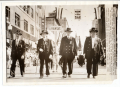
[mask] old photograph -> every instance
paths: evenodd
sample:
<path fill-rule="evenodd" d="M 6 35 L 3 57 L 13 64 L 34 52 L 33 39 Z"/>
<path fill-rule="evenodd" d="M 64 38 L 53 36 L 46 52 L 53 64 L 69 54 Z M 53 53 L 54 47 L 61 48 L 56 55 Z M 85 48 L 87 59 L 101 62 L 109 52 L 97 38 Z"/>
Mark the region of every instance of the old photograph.
<path fill-rule="evenodd" d="M 117 33 L 118 11 L 118 4 L 100 4 L 102 3 L 96 4 L 79 4 L 81 5 L 75 4 L 54 4 L 50 5 L 46 0 L 47 5 L 40 4 L 35 5 L 29 4 L 26 5 L 22 4 L 12 5 L 7 4 L 9 5 L 3 4 L 4 11 L 4 15 L 5 23 L 4 21 L 5 33 L 5 40 L 6 52 L 4 60 L 4 68 L 3 72 L 5 76 L 4 77 L 4 83 L 11 83 L 11 85 L 18 83 L 20 84 L 24 83 L 28 83 L 28 85 L 38 83 L 43 84 L 58 84 L 59 82 L 75 84 L 75 82 L 78 84 L 83 84 L 96 83 L 98 82 L 99 84 L 111 82 L 117 78 Z"/>

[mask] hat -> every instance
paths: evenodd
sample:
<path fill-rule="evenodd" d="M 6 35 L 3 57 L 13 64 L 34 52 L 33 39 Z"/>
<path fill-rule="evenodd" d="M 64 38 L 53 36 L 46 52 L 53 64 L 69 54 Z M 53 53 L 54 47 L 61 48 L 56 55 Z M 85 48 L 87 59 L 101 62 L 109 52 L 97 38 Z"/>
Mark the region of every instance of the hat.
<path fill-rule="evenodd" d="M 66 28 L 68 29 L 64 32 L 74 32 L 70 29 L 72 28 Z"/>
<path fill-rule="evenodd" d="M 97 32 L 99 31 L 95 28 L 91 28 L 89 32 Z"/>
<path fill-rule="evenodd" d="M 48 34 L 48 31 L 46 30 L 42 30 L 42 33 L 39 35 L 42 35 L 44 33 Z"/>
<path fill-rule="evenodd" d="M 21 35 L 23 34 L 19 32 L 21 31 L 17 30 L 16 33 L 17 35 Z"/>

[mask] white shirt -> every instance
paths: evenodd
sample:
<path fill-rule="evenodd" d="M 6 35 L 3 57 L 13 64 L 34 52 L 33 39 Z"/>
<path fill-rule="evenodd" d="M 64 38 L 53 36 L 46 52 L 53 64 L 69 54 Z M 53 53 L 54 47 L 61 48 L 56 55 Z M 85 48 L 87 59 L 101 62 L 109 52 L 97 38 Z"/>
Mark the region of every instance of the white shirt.
<path fill-rule="evenodd" d="M 16 39 L 16 45 L 18 46 L 19 41 L 20 40 Z"/>
<path fill-rule="evenodd" d="M 95 38 L 92 38 L 92 48 L 94 48 L 94 46 Z"/>

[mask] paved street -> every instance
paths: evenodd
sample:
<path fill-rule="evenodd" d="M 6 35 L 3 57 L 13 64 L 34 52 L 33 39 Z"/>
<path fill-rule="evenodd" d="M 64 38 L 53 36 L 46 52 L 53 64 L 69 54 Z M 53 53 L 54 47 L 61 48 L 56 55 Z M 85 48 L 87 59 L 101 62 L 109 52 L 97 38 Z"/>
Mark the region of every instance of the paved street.
<path fill-rule="evenodd" d="M 83 67 L 81 67 L 76 63 L 74 63 L 74 67 L 72 76 L 71 78 L 67 77 L 68 78 L 62 78 L 62 72 L 60 67 L 59 66 L 58 72 L 52 72 L 52 70 L 50 70 L 51 74 L 49 77 L 45 77 L 47 76 L 45 74 L 43 79 L 39 79 L 39 65 L 37 68 L 37 74 L 36 71 L 36 66 L 33 66 L 25 68 L 25 73 L 24 77 L 21 77 L 20 72 L 20 70 L 18 66 L 16 69 L 16 77 L 14 78 L 7 78 L 7 82 L 14 82 L 12 81 L 17 82 L 65 82 L 63 81 L 68 82 L 77 82 L 81 81 L 79 82 L 83 81 L 81 82 L 88 81 L 104 81 L 109 80 L 106 76 L 106 70 L 105 68 L 107 67 L 99 65 L 99 75 L 95 78 L 97 79 L 93 79 L 91 75 L 90 79 L 87 78 L 86 68 L 85 64 Z M 7 69 L 7 76 L 9 76 L 9 69 Z"/>

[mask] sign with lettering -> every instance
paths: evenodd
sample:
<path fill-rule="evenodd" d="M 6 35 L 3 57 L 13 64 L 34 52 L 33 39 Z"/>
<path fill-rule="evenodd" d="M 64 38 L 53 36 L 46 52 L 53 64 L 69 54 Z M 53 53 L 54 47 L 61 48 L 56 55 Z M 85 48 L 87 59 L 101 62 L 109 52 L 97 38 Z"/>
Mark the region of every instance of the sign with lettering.
<path fill-rule="evenodd" d="M 74 11 L 75 19 L 81 19 L 81 9 L 75 9 Z"/>
<path fill-rule="evenodd" d="M 52 27 L 48 30 L 53 30 L 54 31 L 58 30 L 62 30 L 62 27 L 60 26 L 54 26 Z"/>

